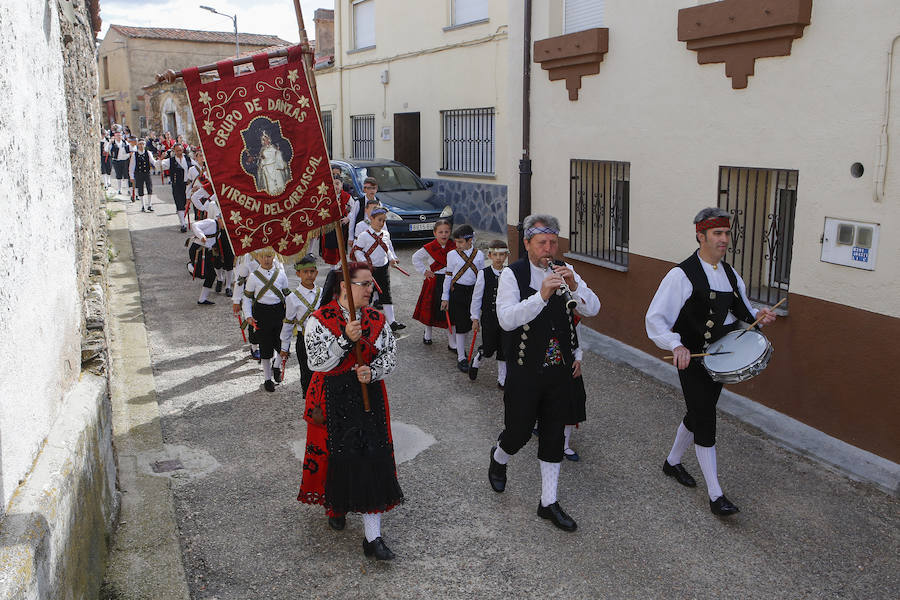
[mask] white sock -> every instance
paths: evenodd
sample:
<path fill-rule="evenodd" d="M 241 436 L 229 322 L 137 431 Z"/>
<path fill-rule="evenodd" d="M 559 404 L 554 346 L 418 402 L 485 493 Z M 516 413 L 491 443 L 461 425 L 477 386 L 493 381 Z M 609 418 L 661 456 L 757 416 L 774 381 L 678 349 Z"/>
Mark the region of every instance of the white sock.
<path fill-rule="evenodd" d="M 456 331 L 455 326 L 451 326 L 448 335 L 448 344 L 451 349 L 456 349 Z"/>
<path fill-rule="evenodd" d="M 250 345 L 251 351 L 258 351 L 259 347 L 258 344 L 252 344 Z"/>
<path fill-rule="evenodd" d="M 110 178 L 108 174 L 103 174 L 102 177 L 103 184 L 108 187 L 109 186 Z"/>
<path fill-rule="evenodd" d="M 184 214 L 182 211 L 178 211 L 178 216 L 182 227 L 186 227 L 186 223 Z"/>
<path fill-rule="evenodd" d="M 682 420 L 677 430 L 676 437 L 671 450 L 667 458 L 668 465 L 674 466 L 680 463 L 683 455 L 689 445 L 693 443 L 694 439 L 694 435 L 684 425 Z"/>
<path fill-rule="evenodd" d="M 549 506 L 557 501 L 557 491 L 558 479 L 560 468 L 560 463 L 552 463 L 539 460 L 541 473 L 542 486 L 541 501 L 541 505 L 545 507 Z"/>
<path fill-rule="evenodd" d="M 394 308 L 392 304 L 384 304 L 383 307 L 384 312 L 388 325 L 395 322 Z"/>
<path fill-rule="evenodd" d="M 216 276 L 216 281 L 219 282 L 224 282 L 224 273 L 223 269 L 219 268 L 217 268 L 216 270 L 215 268 Z"/>
<path fill-rule="evenodd" d="M 473 362 L 472 366 L 475 368 L 479 368 L 481 363 L 481 355 L 480 351 L 476 351 L 474 355 Z"/>
<path fill-rule="evenodd" d="M 432 326 L 425 326 L 424 337 L 425 340 L 432 340 Z"/>
<path fill-rule="evenodd" d="M 141 199 L 142 207 L 146 209 L 150 207 L 151 204 L 150 195 L 148 194 L 145 201 L 145 196 L 141 196 Z"/>
<path fill-rule="evenodd" d="M 121 179 L 117 179 L 117 194 L 121 193 L 121 189 L 122 181 Z"/>
<path fill-rule="evenodd" d="M 365 513 L 362 515 L 365 532 L 365 536 L 368 542 L 372 542 L 377 538 L 381 536 L 381 514 L 379 513 L 371 514 Z"/>
<path fill-rule="evenodd" d="M 708 493 L 710 500 L 715 500 L 723 495 L 717 476 L 717 468 L 716 451 L 715 446 L 710 447 L 706 447 L 695 445 L 695 452 L 708 488 Z"/>
<path fill-rule="evenodd" d="M 564 450 L 570 449 L 569 443 L 572 434 L 575 428 L 575 425 L 566 425 L 564 428 Z"/>
<path fill-rule="evenodd" d="M 494 452 L 494 460 L 498 463 L 505 466 L 508 462 L 511 456 L 502 449 L 498 444 Z"/>
<path fill-rule="evenodd" d="M 466 334 L 455 333 L 456 343 L 456 348 L 458 356 L 458 360 L 466 360 Z"/>
<path fill-rule="evenodd" d="M 233 270 L 225 270 L 224 273 L 225 285 L 228 289 L 232 286 L 233 280 Z"/>
<path fill-rule="evenodd" d="M 211 290 L 211 288 L 203 287 L 201 287 L 201 293 L 199 298 L 199 302 L 203 302 L 207 300 L 210 294 Z"/>
<path fill-rule="evenodd" d="M 507 366 L 506 361 L 498 361 L 498 382 L 503 385 L 505 385 L 505 383 L 507 372 Z"/>
<path fill-rule="evenodd" d="M 261 362 L 263 368 L 264 376 L 265 380 L 273 380 L 273 372 L 271 359 L 263 359 Z"/>

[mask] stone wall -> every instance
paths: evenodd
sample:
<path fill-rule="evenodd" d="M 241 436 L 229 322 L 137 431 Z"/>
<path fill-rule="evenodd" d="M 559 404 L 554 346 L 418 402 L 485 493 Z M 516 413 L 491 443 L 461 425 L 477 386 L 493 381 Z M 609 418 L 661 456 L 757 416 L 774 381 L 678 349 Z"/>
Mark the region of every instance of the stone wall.
<path fill-rule="evenodd" d="M 476 229 L 485 230 L 502 234 L 506 232 L 507 208 L 507 186 L 487 183 L 478 183 L 437 178 L 422 180 L 434 182 L 433 192 L 453 207 L 455 224 L 468 223 Z"/>

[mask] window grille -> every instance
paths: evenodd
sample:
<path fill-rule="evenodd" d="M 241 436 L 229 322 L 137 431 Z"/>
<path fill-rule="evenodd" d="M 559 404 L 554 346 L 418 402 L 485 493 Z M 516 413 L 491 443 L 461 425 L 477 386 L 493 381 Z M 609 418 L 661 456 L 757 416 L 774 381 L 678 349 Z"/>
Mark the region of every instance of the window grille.
<path fill-rule="evenodd" d="M 441 171 L 457 173 L 494 175 L 495 139 L 495 108 L 484 108 L 449 110 L 441 111 L 442 131 L 442 156 Z"/>
<path fill-rule="evenodd" d="M 362 159 L 375 159 L 375 117 L 373 113 L 372 115 L 361 115 L 351 116 L 352 144 L 351 145 L 353 158 Z"/>
<path fill-rule="evenodd" d="M 353 21 L 354 49 L 358 49 L 367 48 L 375 46 L 375 0 L 355 0 L 352 5 L 353 13 Z"/>
<path fill-rule="evenodd" d="M 628 267 L 629 212 L 630 162 L 571 159 L 570 164 L 570 252 L 587 256 L 621 266 Z"/>
<path fill-rule="evenodd" d="M 457 25 L 488 19 L 488 0 L 452 0 L 453 9 L 452 24 Z"/>
<path fill-rule="evenodd" d="M 327 151 L 329 157 L 333 157 L 332 146 L 333 124 L 333 120 L 332 111 L 322 111 L 321 115 L 322 119 L 322 128 Z"/>
<path fill-rule="evenodd" d="M 564 23 L 564 33 L 567 34 L 594 28 L 604 27 L 604 0 L 565 0 Z"/>
<path fill-rule="evenodd" d="M 797 194 L 798 171 L 792 170 L 721 166 L 719 170 L 719 207 L 729 211 L 732 223 L 732 238 L 726 260 L 732 264 L 744 280 L 750 300 L 771 306 L 788 295 Z"/>

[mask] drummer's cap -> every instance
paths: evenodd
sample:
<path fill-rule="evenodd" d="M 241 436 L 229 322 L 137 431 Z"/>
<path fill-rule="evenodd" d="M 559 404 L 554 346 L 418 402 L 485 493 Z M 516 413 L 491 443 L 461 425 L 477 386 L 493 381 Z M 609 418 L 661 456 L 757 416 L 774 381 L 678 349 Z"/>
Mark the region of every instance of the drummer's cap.
<path fill-rule="evenodd" d="M 726 210 L 715 207 L 709 207 L 703 209 L 695 216 L 694 221 L 697 233 L 703 232 L 709 229 L 725 227 L 730 229 L 730 215 Z"/>
<path fill-rule="evenodd" d="M 316 259 L 314 255 L 310 253 L 306 255 L 300 259 L 296 261 L 294 265 L 295 271 L 299 271 L 307 269 L 317 269 L 316 263 Z"/>

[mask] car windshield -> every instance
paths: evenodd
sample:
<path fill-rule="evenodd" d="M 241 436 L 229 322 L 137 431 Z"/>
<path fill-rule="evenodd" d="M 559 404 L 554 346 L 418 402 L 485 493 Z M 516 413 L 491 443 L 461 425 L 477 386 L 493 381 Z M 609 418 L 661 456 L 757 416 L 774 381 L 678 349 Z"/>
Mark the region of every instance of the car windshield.
<path fill-rule="evenodd" d="M 356 169 L 358 179 L 361 183 L 366 177 L 373 177 L 377 180 L 379 191 L 384 192 L 420 190 L 425 189 L 409 168 L 402 165 L 385 165 L 381 166 L 373 166 Z"/>

